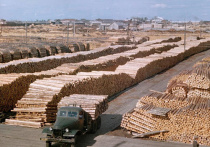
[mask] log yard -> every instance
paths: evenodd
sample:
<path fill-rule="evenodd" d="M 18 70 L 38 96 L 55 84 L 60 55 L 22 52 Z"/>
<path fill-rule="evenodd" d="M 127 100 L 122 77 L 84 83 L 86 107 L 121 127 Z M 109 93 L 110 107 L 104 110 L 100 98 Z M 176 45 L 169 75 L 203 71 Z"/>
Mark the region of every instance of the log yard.
<path fill-rule="evenodd" d="M 141 17 L 135 17 L 123 19 L 64 19 L 44 20 L 29 21 L 25 19 L 18 21 L 2 12 L 1 16 L 9 19 L 0 19 L 0 147 L 69 147 L 107 147 L 205 147 L 210 146 L 210 21 L 172 21 L 157 16 L 153 18 Z M 167 4 L 153 4 L 151 9 L 170 8 Z M 7 12 L 6 8 L 10 3 L 0 1 L 0 8 L 3 12 Z M 36 1 L 32 5 L 40 6 Z M 66 14 L 65 18 L 73 17 Z M 26 3 L 30 8 L 32 3 Z M 82 5 L 84 11 L 88 10 Z"/>

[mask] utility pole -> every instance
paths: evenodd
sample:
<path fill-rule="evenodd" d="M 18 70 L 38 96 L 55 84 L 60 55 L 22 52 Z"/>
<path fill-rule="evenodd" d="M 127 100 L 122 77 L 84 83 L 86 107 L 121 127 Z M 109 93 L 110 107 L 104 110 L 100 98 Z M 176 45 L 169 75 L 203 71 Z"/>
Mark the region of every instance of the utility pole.
<path fill-rule="evenodd" d="M 130 27 L 132 20 L 131 18 L 128 23 L 127 32 L 127 37 L 130 38 Z"/>
<path fill-rule="evenodd" d="M 73 39 L 75 36 L 75 21 L 73 24 Z"/>
<path fill-rule="evenodd" d="M 0 37 L 3 33 L 1 32 L 3 32 L 2 23 L 1 26 L 1 30 Z"/>
<path fill-rule="evenodd" d="M 69 23 L 68 21 L 67 30 L 67 44 L 68 46 L 69 38 Z"/>
<path fill-rule="evenodd" d="M 185 25 L 184 38 L 184 50 L 185 52 L 186 44 L 186 23 L 185 21 Z"/>
<path fill-rule="evenodd" d="M 25 35 L 26 39 L 25 37 L 26 41 L 26 45 L 27 43 L 27 23 L 26 21 L 25 26 L 26 33 Z"/>
<path fill-rule="evenodd" d="M 201 27 L 201 21 L 200 23 L 200 39 L 202 34 Z"/>

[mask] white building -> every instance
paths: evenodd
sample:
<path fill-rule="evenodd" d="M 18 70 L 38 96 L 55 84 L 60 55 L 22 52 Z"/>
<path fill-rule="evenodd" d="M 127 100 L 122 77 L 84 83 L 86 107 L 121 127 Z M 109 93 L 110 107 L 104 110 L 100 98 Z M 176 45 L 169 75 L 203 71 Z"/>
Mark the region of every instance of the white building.
<path fill-rule="evenodd" d="M 163 24 L 159 24 L 155 23 L 151 25 L 154 25 L 152 27 L 156 29 L 162 29 L 163 28 Z"/>
<path fill-rule="evenodd" d="M 116 30 L 127 29 L 127 24 L 119 22 L 115 22 L 111 24 L 108 28 L 110 30 Z"/>
<path fill-rule="evenodd" d="M 111 24 L 106 23 L 102 23 L 99 27 L 99 29 L 104 31 L 109 29 L 109 27 Z"/>
<path fill-rule="evenodd" d="M 138 27 L 139 30 L 143 30 L 141 29 L 145 30 L 143 29 L 147 30 L 152 28 L 154 26 L 151 24 L 139 24 Z"/>
<path fill-rule="evenodd" d="M 6 24 L 6 20 L 2 19 L 0 19 L 0 24 Z"/>

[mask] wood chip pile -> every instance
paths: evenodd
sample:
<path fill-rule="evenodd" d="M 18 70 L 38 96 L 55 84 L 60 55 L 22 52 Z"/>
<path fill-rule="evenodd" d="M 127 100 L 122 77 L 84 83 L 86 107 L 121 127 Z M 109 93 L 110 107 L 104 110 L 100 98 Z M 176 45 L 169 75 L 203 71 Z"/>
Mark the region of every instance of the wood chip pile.
<path fill-rule="evenodd" d="M 92 95 L 78 94 L 74 94 L 67 97 L 62 98 L 62 99 L 58 104 L 58 108 L 66 106 L 75 106 L 80 107 L 89 114 L 92 120 L 94 120 L 98 118 L 98 116 L 99 116 L 108 109 L 108 95 Z"/>
<path fill-rule="evenodd" d="M 165 93 L 154 92 L 147 96 L 141 98 L 136 105 L 136 108 L 131 112 L 124 114 L 123 119 L 120 126 L 132 132 L 139 133 L 139 134 L 163 130 L 168 130 L 169 132 L 151 136 L 149 137 L 162 140 L 177 141 L 187 143 L 193 143 L 193 136 L 198 136 L 198 143 L 204 145 L 210 145 L 210 138 L 209 134 L 210 124 L 210 97 L 209 93 L 210 89 L 209 72 L 210 68 L 206 66 L 196 65 L 193 70 L 184 72 L 173 78 L 169 82 L 168 87 Z M 164 115 L 160 115 L 161 110 L 167 110 Z M 205 58 L 208 59 L 209 57 Z"/>

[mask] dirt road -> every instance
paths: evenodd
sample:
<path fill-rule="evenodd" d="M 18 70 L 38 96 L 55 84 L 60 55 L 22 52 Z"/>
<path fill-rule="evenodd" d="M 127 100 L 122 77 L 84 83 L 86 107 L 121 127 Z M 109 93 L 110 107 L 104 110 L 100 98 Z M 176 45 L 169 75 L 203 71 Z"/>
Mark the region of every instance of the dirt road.
<path fill-rule="evenodd" d="M 205 57 L 205 56 L 210 55 L 210 50 L 200 53 L 189 58 L 170 69 L 166 71 L 156 75 L 126 90 L 122 93 L 115 97 L 109 104 L 109 108 L 102 116 L 102 126 L 100 130 L 94 135 L 90 134 L 80 137 L 78 146 L 81 147 L 91 146 L 98 147 L 138 147 L 176 147 L 180 146 L 185 147 L 189 147 L 193 145 L 182 144 L 180 143 L 162 142 L 147 140 L 126 138 L 124 137 L 118 137 L 121 136 L 126 136 L 126 134 L 121 134 L 122 131 L 118 132 L 114 131 L 110 133 L 107 133 L 119 126 L 122 118 L 122 114 L 126 113 L 134 108 L 139 98 L 150 93 L 149 89 L 160 91 L 165 91 L 168 81 L 175 75 L 179 73 L 184 70 L 189 69 L 198 61 Z M 42 129 L 38 129 L 28 128 L 23 127 L 9 126 L 0 123 L 0 146 L 3 147 L 42 147 L 46 144 L 38 139 L 43 136 L 41 133 Z M 119 136 L 111 136 L 114 134 L 119 135 Z M 52 145 L 55 146 L 60 146 L 58 145 Z"/>

